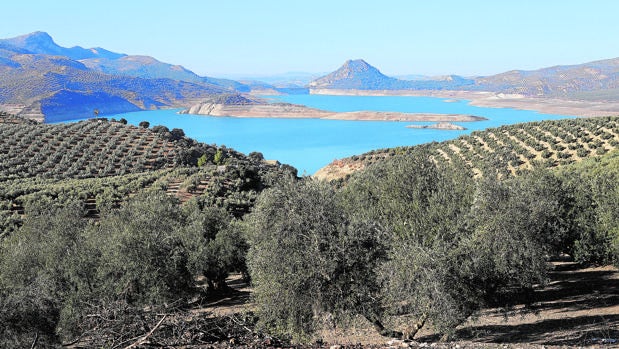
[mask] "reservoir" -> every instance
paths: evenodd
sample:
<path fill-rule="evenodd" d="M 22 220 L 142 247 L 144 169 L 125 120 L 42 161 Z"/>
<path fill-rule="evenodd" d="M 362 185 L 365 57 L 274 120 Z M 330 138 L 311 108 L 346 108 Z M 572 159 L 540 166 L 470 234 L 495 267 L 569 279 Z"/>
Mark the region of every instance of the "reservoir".
<path fill-rule="evenodd" d="M 301 174 L 312 174 L 335 159 L 356 155 L 375 149 L 422 144 L 427 142 L 448 140 L 473 131 L 505 125 L 533 121 L 567 118 L 574 116 L 542 114 L 533 111 L 504 108 L 490 108 L 471 106 L 464 100 L 457 101 L 431 97 L 393 96 L 341 96 L 319 95 L 286 95 L 282 96 L 265 96 L 277 102 L 293 103 L 336 112 L 357 111 L 389 111 L 413 113 L 466 114 L 485 117 L 485 121 L 454 123 L 463 126 L 468 130 L 406 129 L 407 125 L 424 123 L 384 121 L 354 121 L 311 119 L 215 117 L 177 114 L 178 110 L 161 110 L 127 113 L 109 116 L 116 119 L 124 118 L 136 126 L 142 121 L 148 121 L 151 126 L 162 125 L 172 128 L 182 128 L 187 136 L 208 144 L 224 145 L 247 154 L 253 151 L 261 152 L 266 159 L 272 159 L 295 166 Z"/>

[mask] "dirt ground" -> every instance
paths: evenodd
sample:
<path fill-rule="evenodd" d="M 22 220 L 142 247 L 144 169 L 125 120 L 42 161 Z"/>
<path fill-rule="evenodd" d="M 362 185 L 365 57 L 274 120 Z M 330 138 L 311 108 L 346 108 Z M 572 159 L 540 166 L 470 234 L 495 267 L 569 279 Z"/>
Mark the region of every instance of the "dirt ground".
<path fill-rule="evenodd" d="M 441 342 L 429 327 L 422 330 L 413 341 L 390 340 L 377 334 L 369 324 L 358 323 L 355 327 L 330 329 L 321 333 L 322 340 L 312 346 L 332 349 L 351 348 L 401 348 L 405 347 L 420 348 L 540 348 L 595 347 L 606 348 L 619 347 L 619 270 L 613 267 L 598 267 L 580 268 L 577 264 L 568 262 L 555 262 L 550 273 L 550 282 L 546 287 L 535 291 L 532 306 L 528 309 L 521 305 L 516 306 L 508 317 L 497 309 L 483 309 L 478 317 L 460 326 L 456 332 L 457 338 L 451 342 Z M 238 278 L 233 278 L 230 284 L 237 292 L 232 296 L 210 304 L 204 310 L 216 315 L 228 315 L 253 309 L 250 303 L 250 289 Z M 230 343 L 221 343 L 217 346 L 235 347 Z"/>

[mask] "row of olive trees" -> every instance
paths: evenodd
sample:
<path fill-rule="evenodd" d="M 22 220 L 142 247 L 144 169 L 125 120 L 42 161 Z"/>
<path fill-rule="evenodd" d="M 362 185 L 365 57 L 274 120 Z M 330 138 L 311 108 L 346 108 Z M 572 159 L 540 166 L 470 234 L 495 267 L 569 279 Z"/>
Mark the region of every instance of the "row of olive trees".
<path fill-rule="evenodd" d="M 110 319 L 129 315 L 128 309 L 156 308 L 180 304 L 199 291 L 195 281 L 198 276 L 204 276 L 211 289 L 222 288 L 229 271 L 244 271 L 244 256 L 247 248 L 238 226 L 225 210 L 213 208 L 200 209 L 197 205 L 180 206 L 178 201 L 160 192 L 137 196 L 119 209 L 111 211 L 95 224 L 84 219 L 82 205 L 78 204 L 52 209 L 48 207 L 31 208 L 22 227 L 0 243 L 0 323 L 0 347 L 26 347 L 36 338 L 45 343 L 69 342 L 83 334 L 94 335 L 102 328 L 93 328 L 93 318 L 102 316 L 101 309 L 108 309 Z"/>
<path fill-rule="evenodd" d="M 351 315 L 364 316 L 382 335 L 412 337 L 427 322 L 438 332 L 449 336 L 457 326 L 484 306 L 509 306 L 517 299 L 530 300 L 534 286 L 546 283 L 547 257 L 567 252 L 583 262 L 610 262 L 618 255 L 611 239 L 619 239 L 618 205 L 619 187 L 616 177 L 605 180 L 604 190 L 590 192 L 591 186 L 582 185 L 547 170 L 536 170 L 522 176 L 502 181 L 491 179 L 474 180 L 464 166 L 437 166 L 423 151 L 408 155 L 396 156 L 353 177 L 339 192 L 324 183 L 308 180 L 287 183 L 263 193 L 248 221 L 250 249 L 247 259 L 254 286 L 260 321 L 265 329 L 301 340 L 309 339 L 326 315 L 339 319 Z M 396 331 L 386 326 L 386 320 L 401 314 L 411 319 L 408 327 Z M 587 206 L 594 199 L 595 205 Z"/>

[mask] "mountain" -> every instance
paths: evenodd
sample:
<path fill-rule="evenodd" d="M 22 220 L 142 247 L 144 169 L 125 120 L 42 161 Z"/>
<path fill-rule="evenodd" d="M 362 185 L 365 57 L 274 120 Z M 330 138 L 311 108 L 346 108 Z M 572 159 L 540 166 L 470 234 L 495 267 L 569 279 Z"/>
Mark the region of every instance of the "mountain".
<path fill-rule="evenodd" d="M 98 109 L 102 115 L 140 110 L 187 106 L 211 95 L 234 91 L 246 91 L 250 88 L 235 81 L 200 76 L 180 66 L 164 63 L 147 56 L 131 56 L 113 52 L 100 48 L 86 49 L 79 47 L 65 48 L 57 45 L 47 33 L 37 32 L 15 38 L 0 40 L 0 109 L 18 110 L 20 115 L 48 121 L 55 121 L 73 118 L 91 116 L 94 109 Z"/>
<path fill-rule="evenodd" d="M 109 51 L 99 47 L 95 48 L 86 49 L 79 46 L 75 46 L 70 48 L 65 48 L 58 45 L 54 42 L 51 36 L 47 33 L 40 31 L 12 38 L 0 40 L 0 47 L 11 47 L 21 49 L 21 53 L 28 53 L 52 55 L 63 56 L 76 60 L 91 58 L 117 59 L 127 55 Z"/>
<path fill-rule="evenodd" d="M 348 60 L 337 70 L 327 75 L 312 81 L 308 86 L 312 89 L 320 88 L 339 89 L 365 89 L 369 90 L 380 89 L 393 89 L 406 88 L 404 81 L 389 77 L 383 74 L 377 69 L 361 59 L 355 60 Z"/>
<path fill-rule="evenodd" d="M 94 109 L 99 109 L 102 115 L 132 111 L 170 107 L 180 107 L 211 95 L 228 91 L 229 90 L 215 85 L 197 84 L 169 79 L 146 79 L 127 76 L 105 74 L 90 69 L 83 64 L 66 57 L 37 54 L 8 54 L 0 52 L 4 59 L 0 64 L 0 104 L 22 105 L 21 114 L 48 121 L 57 121 L 71 118 L 91 116 Z"/>
<path fill-rule="evenodd" d="M 348 60 L 337 70 L 327 75 L 310 82 L 309 87 L 315 90 L 319 89 L 384 90 L 423 90 L 446 89 L 462 88 L 473 84 L 473 80 L 454 75 L 446 77 L 435 79 L 416 80 L 412 81 L 406 80 L 401 80 L 384 75 L 376 68 L 361 59 L 356 60 Z"/>
<path fill-rule="evenodd" d="M 81 62 L 89 68 L 108 74 L 147 78 L 167 78 L 182 81 L 219 86 L 231 90 L 242 92 L 249 92 L 249 87 L 236 81 L 209 77 L 202 77 L 179 65 L 174 65 L 162 62 L 150 56 L 130 55 L 112 52 L 99 47 L 87 49 L 77 46 L 70 48 L 65 48 L 56 44 L 48 33 L 39 31 L 13 38 L 0 40 L 0 49 L 5 48 L 15 52 L 63 56 Z"/>

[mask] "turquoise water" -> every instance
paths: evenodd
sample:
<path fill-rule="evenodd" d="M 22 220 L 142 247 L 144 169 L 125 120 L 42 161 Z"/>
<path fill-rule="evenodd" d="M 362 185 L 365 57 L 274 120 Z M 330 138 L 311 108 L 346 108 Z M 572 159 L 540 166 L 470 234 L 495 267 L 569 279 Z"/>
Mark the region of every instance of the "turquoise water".
<path fill-rule="evenodd" d="M 164 125 L 171 129 L 180 128 L 184 130 L 187 136 L 209 144 L 225 145 L 245 153 L 256 151 L 262 152 L 267 159 L 275 159 L 296 167 L 300 174 L 311 174 L 335 159 L 363 153 L 375 149 L 424 143 L 452 139 L 472 131 L 509 124 L 531 121 L 566 118 L 571 116 L 540 114 L 536 112 L 502 108 L 486 108 L 470 106 L 466 101 L 447 102 L 440 98 L 399 96 L 393 97 L 359 96 L 295 95 L 268 97 L 280 101 L 298 104 L 333 111 L 358 111 L 362 110 L 425 113 L 469 114 L 486 117 L 487 121 L 456 123 L 469 129 L 465 131 L 419 129 L 409 129 L 404 126 L 414 123 L 407 122 L 322 120 L 318 119 L 283 119 L 214 117 L 176 114 L 178 110 L 167 110 L 147 111 L 119 114 L 110 117 L 127 119 L 129 123 L 137 125 L 140 121 L 149 121 L 151 125 Z"/>

